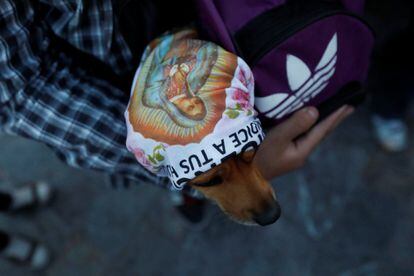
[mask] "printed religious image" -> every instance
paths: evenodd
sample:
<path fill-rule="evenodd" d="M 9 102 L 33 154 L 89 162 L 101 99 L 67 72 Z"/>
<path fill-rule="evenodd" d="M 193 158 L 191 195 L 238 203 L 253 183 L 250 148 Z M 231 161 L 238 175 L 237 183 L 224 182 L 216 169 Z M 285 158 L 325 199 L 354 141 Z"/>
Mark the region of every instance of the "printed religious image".
<path fill-rule="evenodd" d="M 226 94 L 225 89 L 230 86 L 237 66 L 237 57 L 225 51 L 219 51 L 217 45 L 194 39 L 182 39 L 196 36 L 193 31 L 183 31 L 152 43 L 146 52 L 147 58 L 143 60 L 129 108 L 129 118 L 134 130 L 141 133 L 146 137 L 172 145 L 199 142 L 204 137 L 213 131 L 216 124 L 221 119 L 226 107 Z"/>

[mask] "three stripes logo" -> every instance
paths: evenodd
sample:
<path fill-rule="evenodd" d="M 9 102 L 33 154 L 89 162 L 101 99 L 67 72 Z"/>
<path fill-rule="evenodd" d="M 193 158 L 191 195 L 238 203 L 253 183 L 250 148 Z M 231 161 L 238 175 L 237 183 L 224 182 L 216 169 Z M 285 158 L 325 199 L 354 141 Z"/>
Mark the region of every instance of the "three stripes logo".
<path fill-rule="evenodd" d="M 328 45 L 319 63 L 313 72 L 310 69 L 301 59 L 293 55 L 288 55 L 286 68 L 289 86 L 292 92 L 291 94 L 287 93 L 277 93 L 264 97 L 255 97 L 256 108 L 268 118 L 279 119 L 288 114 L 295 111 L 300 108 L 323 91 L 328 85 L 330 80 L 335 73 L 337 61 L 337 51 L 338 47 L 337 34 L 335 33 Z"/>

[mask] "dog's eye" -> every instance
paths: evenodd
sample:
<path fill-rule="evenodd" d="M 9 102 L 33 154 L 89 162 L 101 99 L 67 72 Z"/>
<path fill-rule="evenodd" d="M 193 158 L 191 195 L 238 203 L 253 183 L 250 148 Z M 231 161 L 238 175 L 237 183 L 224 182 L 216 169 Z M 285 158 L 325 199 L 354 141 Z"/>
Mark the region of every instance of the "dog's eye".
<path fill-rule="evenodd" d="M 218 185 L 222 183 L 223 181 L 223 180 L 220 176 L 216 176 L 214 177 L 208 181 L 203 183 L 194 183 L 193 185 L 201 187 L 209 187 Z"/>

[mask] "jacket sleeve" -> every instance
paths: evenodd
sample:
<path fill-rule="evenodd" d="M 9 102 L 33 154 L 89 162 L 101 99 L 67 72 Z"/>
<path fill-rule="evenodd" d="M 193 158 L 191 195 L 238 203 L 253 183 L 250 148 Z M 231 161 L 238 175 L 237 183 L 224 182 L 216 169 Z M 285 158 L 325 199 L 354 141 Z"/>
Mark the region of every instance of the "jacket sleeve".
<path fill-rule="evenodd" d="M 17 91 L 22 90 L 30 79 L 38 76 L 38 69 L 40 65 L 40 59 L 35 53 L 40 50 L 38 42 L 42 40 L 41 35 L 35 27 L 34 23 L 35 17 L 34 10 L 31 1 L 25 0 L 17 1 L 3 0 L 0 5 L 0 103 L 6 103 Z M 31 40 L 32 36 L 36 36 L 38 40 Z"/>
<path fill-rule="evenodd" d="M 19 0 L 21 1 L 3 0 L 0 9 L 0 129 L 7 133 L 23 136 L 43 143 L 54 150 L 62 160 L 71 166 L 102 171 L 112 175 L 118 175 L 135 182 L 147 182 L 167 186 L 169 182 L 148 172 L 136 162 L 125 146 L 126 134 L 126 127 L 123 114 L 128 100 L 127 95 L 104 79 L 99 79 L 74 65 L 70 56 L 48 49 L 48 39 L 46 26 L 35 18 L 35 9 L 31 6 L 32 1 Z"/>

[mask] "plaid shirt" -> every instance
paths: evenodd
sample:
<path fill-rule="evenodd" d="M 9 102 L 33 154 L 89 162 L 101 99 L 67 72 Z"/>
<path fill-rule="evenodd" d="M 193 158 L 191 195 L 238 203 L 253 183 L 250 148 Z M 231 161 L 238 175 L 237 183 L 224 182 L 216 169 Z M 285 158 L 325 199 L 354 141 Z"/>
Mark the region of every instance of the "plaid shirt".
<path fill-rule="evenodd" d="M 54 150 L 60 158 L 72 166 L 103 171 L 136 182 L 150 182 L 167 187 L 168 181 L 154 176 L 138 165 L 134 158 L 125 148 L 126 130 L 123 114 L 128 101 L 128 96 L 105 80 L 96 78 L 72 63 L 71 57 L 56 51 L 51 46 L 51 34 L 56 35 L 80 50 L 108 64 L 114 72 L 120 74 L 134 69 L 130 50 L 117 28 L 117 22 L 114 16 L 111 0 L 90 0 L 86 1 L 74 0 L 1 0 L 0 5 L 0 128 L 3 132 L 24 136 L 44 143 Z M 40 15 L 38 6 L 40 2 L 48 9 Z"/>

